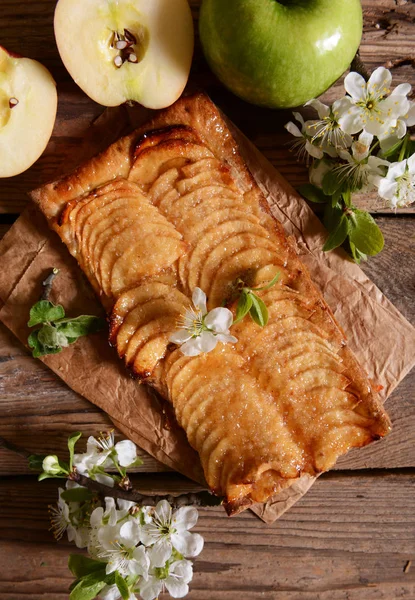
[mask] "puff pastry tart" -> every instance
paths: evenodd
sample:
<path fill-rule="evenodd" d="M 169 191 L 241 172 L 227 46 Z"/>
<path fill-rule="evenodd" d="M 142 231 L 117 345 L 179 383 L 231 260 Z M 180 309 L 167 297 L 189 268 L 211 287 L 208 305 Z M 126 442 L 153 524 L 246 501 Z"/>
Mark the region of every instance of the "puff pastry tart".
<path fill-rule="evenodd" d="M 369 380 L 348 347 L 344 335 L 319 291 L 315 287 L 280 224 L 272 217 L 266 201 L 241 158 L 235 142 L 217 110 L 207 97 L 201 94 L 182 99 L 129 136 L 122 139 L 64 179 L 38 189 L 31 194 L 90 280 L 110 316 L 110 341 L 137 378 L 155 387 L 173 406 L 178 423 L 185 429 L 190 444 L 199 454 L 209 487 L 224 498 L 229 515 L 254 502 L 264 501 L 302 476 L 313 476 L 332 467 L 338 457 L 353 447 L 363 446 L 387 433 L 391 425 Z M 213 351 L 195 356 L 185 356 L 169 339 L 177 329 L 177 321 L 190 306 L 193 288 L 200 287 L 207 295 L 209 310 L 226 302 L 237 278 L 260 288 L 279 272 L 278 284 L 259 293 L 269 309 L 269 323 L 263 329 L 247 318 L 231 327 L 237 343 L 219 343 Z"/>

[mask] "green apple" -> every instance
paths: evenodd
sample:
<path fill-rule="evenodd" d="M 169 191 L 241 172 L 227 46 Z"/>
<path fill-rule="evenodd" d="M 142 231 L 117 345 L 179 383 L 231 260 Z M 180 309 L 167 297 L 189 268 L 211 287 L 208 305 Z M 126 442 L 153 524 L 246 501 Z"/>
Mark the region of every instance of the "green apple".
<path fill-rule="evenodd" d="M 300 105 L 321 94 L 340 77 L 350 64 L 358 48 L 362 33 L 362 12 L 360 0 L 203 0 L 200 14 L 199 27 L 202 46 L 209 65 L 221 81 L 238 96 L 251 103 L 274 108 L 286 108 Z"/>

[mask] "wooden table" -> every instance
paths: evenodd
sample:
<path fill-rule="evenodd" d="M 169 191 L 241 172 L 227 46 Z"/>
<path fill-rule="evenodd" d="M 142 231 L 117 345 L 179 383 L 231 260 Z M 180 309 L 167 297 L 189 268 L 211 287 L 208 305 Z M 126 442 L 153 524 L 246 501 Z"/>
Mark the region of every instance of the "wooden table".
<path fill-rule="evenodd" d="M 276 523 L 268 527 L 248 511 L 229 520 L 221 508 L 201 509 L 197 529 L 206 539 L 206 547 L 196 563 L 189 600 L 277 599 L 282 600 L 358 600 L 415 598 L 415 456 L 414 441 L 415 413 L 414 396 L 415 376 L 408 376 L 386 404 L 395 426 L 389 438 L 343 458 L 332 472 L 322 476 L 310 492 Z M 56 543 L 48 529 L 47 505 L 56 499 L 56 481 L 37 483 L 23 459 L 6 450 L 0 450 L 0 600 L 65 600 L 71 577 L 66 565 L 71 545 L 64 541 Z M 4 234 L 28 202 L 26 192 L 60 173 L 63 163 L 76 162 L 77 147 L 91 123 L 104 110 L 86 97 L 73 83 L 61 63 L 53 37 L 53 13 L 55 0 L 33 0 L 25 4 L 17 0 L 0 0 L 0 43 L 9 49 L 43 62 L 52 72 L 59 86 L 59 111 L 54 133 L 45 155 L 26 173 L 0 183 L 0 233 Z M 66 387 L 52 372 L 34 360 L 2 325 L 0 329 L 0 435 L 36 453 L 64 452 L 67 433 L 80 429 L 88 436 L 111 426 L 105 414 Z M 392 214 L 373 196 L 359 197 L 359 203 L 373 212 L 387 242 L 383 252 L 362 267 L 408 319 L 415 321 L 414 277 L 415 251 L 414 208 Z M 395 84 L 407 81 L 415 85 L 415 5 L 408 0 L 364 0 L 364 33 L 360 56 L 371 70 L 380 64 L 392 69 Z M 200 84 L 294 186 L 307 180 L 307 172 L 287 151 L 288 136 L 282 126 L 290 117 L 290 112 L 276 112 L 249 106 L 225 91 L 208 69 L 197 44 L 191 80 Z M 146 455 L 138 481 L 150 486 L 192 487 Z M 328 102 L 340 94 L 341 82 L 324 95 Z M 197 20 L 199 1 L 190 1 Z"/>

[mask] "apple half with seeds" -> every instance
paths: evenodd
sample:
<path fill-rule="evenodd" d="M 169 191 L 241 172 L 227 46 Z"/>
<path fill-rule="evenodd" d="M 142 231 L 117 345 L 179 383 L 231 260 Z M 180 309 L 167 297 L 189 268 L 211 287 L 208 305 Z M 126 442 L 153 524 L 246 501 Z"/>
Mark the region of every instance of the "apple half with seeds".
<path fill-rule="evenodd" d="M 187 82 L 193 54 L 194 37 L 192 16 L 187 0 L 59 0 L 55 10 L 54 24 L 55 36 L 60 55 L 65 66 L 74 80 L 87 95 L 95 101 L 105 106 L 117 106 L 127 101 L 135 101 L 149 108 L 158 109 L 171 105 L 181 94 Z"/>
<path fill-rule="evenodd" d="M 10 177 L 21 173 L 29 168 L 42 154 L 51 136 L 56 117 L 57 107 L 57 95 L 55 82 L 48 70 L 37 61 L 14 54 L 0 46 L 0 177 Z"/>

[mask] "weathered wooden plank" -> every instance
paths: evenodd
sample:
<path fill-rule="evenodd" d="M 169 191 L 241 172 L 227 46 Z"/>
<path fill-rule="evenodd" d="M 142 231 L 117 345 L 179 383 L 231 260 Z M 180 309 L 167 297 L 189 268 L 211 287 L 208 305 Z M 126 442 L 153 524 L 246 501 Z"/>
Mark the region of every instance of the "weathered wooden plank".
<path fill-rule="evenodd" d="M 42 61 L 51 71 L 58 83 L 59 99 L 58 117 L 52 139 L 43 157 L 28 171 L 16 177 L 2 181 L 0 192 L 0 214 L 21 212 L 28 202 L 27 192 L 48 180 L 53 179 L 79 161 L 79 145 L 91 123 L 104 109 L 87 98 L 71 80 L 59 57 L 53 35 L 53 12 L 56 0 L 44 0 L 21 5 L 14 0 L 2 1 L 2 44 L 12 50 Z M 250 106 L 225 90 L 209 70 L 202 54 L 196 29 L 196 48 L 190 81 L 192 87 L 199 86 L 204 88 L 228 115 L 295 187 L 307 180 L 307 168 L 297 163 L 287 146 L 292 138 L 282 126 L 292 118 L 290 111 L 273 111 Z M 382 64 L 392 69 L 396 84 L 406 81 L 415 85 L 414 55 L 415 39 L 413 23 L 415 16 L 415 6 L 408 2 L 364 0 L 364 31 L 361 48 L 361 56 L 370 70 Z M 389 212 L 375 195 L 357 197 L 356 204 L 374 212 Z M 343 93 L 341 80 L 322 97 L 323 101 L 331 102 Z M 194 17 L 197 23 L 199 0 L 191 0 Z M 409 208 L 402 212 L 413 213 L 415 209 Z"/>
<path fill-rule="evenodd" d="M 339 475 L 323 476 L 295 506 L 271 526 L 264 524 L 248 511 L 229 520 L 221 508 L 201 509 L 199 520 L 195 529 L 205 537 L 205 548 L 195 563 L 195 574 L 188 600 L 209 600 L 213 596 L 227 600 L 236 600 L 242 596 L 250 600 L 262 598 L 281 600 L 359 600 L 413 598 L 415 593 L 415 570 L 404 573 L 405 565 L 415 554 L 415 516 L 414 473 L 386 474 L 379 475 L 367 473 L 357 477 Z M 67 598 L 67 588 L 72 578 L 66 567 L 67 555 L 73 546 L 63 541 L 56 545 L 48 531 L 47 505 L 55 501 L 57 483 L 50 481 L 39 484 L 31 480 L 7 478 L 0 482 L 0 501 L 3 508 L 0 517 L 0 564 L 9 564 L 8 570 L 0 570 L 0 600 L 23 600 L 29 597 L 33 600 L 54 600 Z"/>

